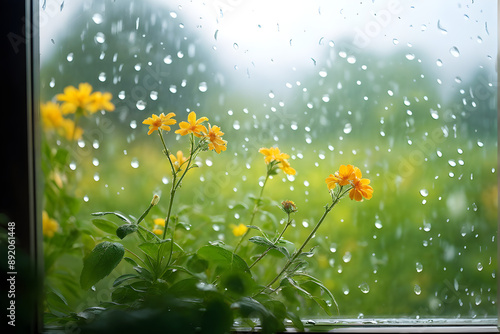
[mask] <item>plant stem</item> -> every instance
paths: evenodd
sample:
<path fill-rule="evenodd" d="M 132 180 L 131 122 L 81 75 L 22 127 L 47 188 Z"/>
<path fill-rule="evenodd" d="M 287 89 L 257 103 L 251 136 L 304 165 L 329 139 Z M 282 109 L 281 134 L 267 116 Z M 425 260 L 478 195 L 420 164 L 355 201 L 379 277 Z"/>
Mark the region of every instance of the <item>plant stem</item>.
<path fill-rule="evenodd" d="M 273 246 L 277 246 L 276 245 L 279 241 L 290 224 L 291 224 L 292 220 L 290 219 L 290 215 L 288 212 L 287 217 L 287 222 L 284 228 L 280 234 L 273 243 Z M 250 269 L 264 257 L 273 247 L 269 247 L 249 266 L 249 270 Z"/>
<path fill-rule="evenodd" d="M 289 259 L 283 268 L 272 281 L 263 288 L 257 295 L 261 293 L 272 286 L 286 271 L 302 252 L 308 243 L 314 236 L 317 231 L 328 214 L 339 201 L 351 188 L 347 189 L 346 191 L 342 192 L 342 186 L 341 186 L 335 197 L 332 201 L 331 205 L 325 207 L 325 211 L 324 213 L 314 228 L 298 250 L 294 254 L 291 259 Z"/>
<path fill-rule="evenodd" d="M 258 198 L 254 206 L 250 220 L 249 225 L 252 225 L 254 219 L 260 205 L 261 200 L 263 195 L 264 188 L 268 180 L 270 175 L 270 171 L 269 166 L 268 168 L 265 179 Z M 239 247 L 242 243 L 243 241 L 250 232 L 249 228 L 245 233 L 240 239 L 233 252 L 235 255 Z"/>

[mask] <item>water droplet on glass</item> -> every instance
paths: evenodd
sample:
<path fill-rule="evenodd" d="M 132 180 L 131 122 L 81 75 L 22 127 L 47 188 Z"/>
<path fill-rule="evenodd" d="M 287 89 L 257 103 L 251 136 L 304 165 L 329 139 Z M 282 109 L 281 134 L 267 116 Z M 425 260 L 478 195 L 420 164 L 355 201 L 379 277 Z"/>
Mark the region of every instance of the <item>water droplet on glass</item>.
<path fill-rule="evenodd" d="M 349 134 L 352 130 L 352 126 L 351 123 L 346 123 L 344 127 L 343 131 L 345 134 Z"/>
<path fill-rule="evenodd" d="M 440 67 L 444 64 L 443 63 L 441 59 L 437 59 L 436 64 L 436 65 Z"/>
<path fill-rule="evenodd" d="M 157 100 L 158 98 L 158 92 L 156 91 L 151 91 L 150 94 L 150 98 L 153 100 Z"/>
<path fill-rule="evenodd" d="M 171 55 L 167 55 L 163 60 L 166 65 L 167 63 L 167 65 L 172 63 L 172 59 Z"/>
<path fill-rule="evenodd" d="M 240 46 L 236 43 L 233 43 L 233 47 L 236 51 L 239 47 Z"/>
<path fill-rule="evenodd" d="M 76 163 L 75 162 L 71 162 L 69 165 L 69 166 L 71 170 L 75 170 L 76 168 Z"/>
<path fill-rule="evenodd" d="M 101 14 L 97 13 L 96 13 L 92 16 L 92 20 L 93 20 L 95 24 L 101 24 L 103 22 L 103 18 Z"/>
<path fill-rule="evenodd" d="M 93 177 L 94 181 L 96 181 L 96 182 L 100 180 L 100 178 L 99 173 L 96 172 Z"/>
<path fill-rule="evenodd" d="M 131 162 L 131 166 L 134 168 L 138 168 L 139 166 L 139 162 L 137 158 L 133 158 Z"/>
<path fill-rule="evenodd" d="M 453 46 L 455 47 L 450 48 L 450 50 L 449 51 L 451 55 L 455 57 L 459 57 L 460 55 L 460 53 L 457 47 Z"/>
<path fill-rule="evenodd" d="M 448 162 L 451 167 L 455 167 L 456 166 L 456 162 L 455 161 L 450 159 L 449 161 L 448 159 Z"/>
<path fill-rule="evenodd" d="M 477 265 L 477 269 L 478 271 L 482 271 L 483 270 L 483 266 L 481 262 L 480 261 Z"/>
<path fill-rule="evenodd" d="M 99 160 L 97 158 L 93 158 L 92 163 L 94 166 L 98 166 L 99 164 Z"/>
<path fill-rule="evenodd" d="M 100 146 L 100 144 L 98 140 L 96 139 L 94 140 L 92 145 L 94 149 L 98 149 Z"/>
<path fill-rule="evenodd" d="M 406 58 L 409 60 L 414 60 L 415 59 L 415 55 L 413 54 L 406 54 Z"/>
<path fill-rule="evenodd" d="M 324 78 L 325 77 L 327 76 L 327 72 L 324 70 L 323 70 L 319 72 L 319 75 Z"/>
<path fill-rule="evenodd" d="M 177 91 L 177 87 L 174 85 L 170 85 L 169 90 L 170 92 L 175 94 Z"/>
<path fill-rule="evenodd" d="M 380 220 L 376 220 L 375 225 L 375 226 L 377 229 L 381 229 L 383 226 Z"/>
<path fill-rule="evenodd" d="M 198 88 L 200 91 L 201 92 L 206 92 L 208 89 L 207 83 L 205 82 L 201 82 L 198 87 Z"/>
<path fill-rule="evenodd" d="M 395 45 L 399 44 L 399 40 L 395 38 L 393 40 L 393 44 Z"/>
<path fill-rule="evenodd" d="M 130 123 L 130 127 L 133 129 L 136 129 L 137 128 L 137 124 L 136 120 L 132 120 Z"/>
<path fill-rule="evenodd" d="M 424 188 L 425 189 L 421 189 L 420 192 L 421 196 L 426 197 L 428 196 L 428 190 Z"/>
<path fill-rule="evenodd" d="M 420 295 L 421 293 L 421 287 L 419 285 L 415 284 L 414 288 L 414 292 L 416 295 Z"/>
<path fill-rule="evenodd" d="M 350 262 L 352 258 L 352 254 L 350 252 L 346 252 L 343 256 L 342 258 L 345 263 L 346 263 Z"/>
<path fill-rule="evenodd" d="M 423 269 L 423 265 L 419 262 L 416 262 L 416 271 L 420 273 L 420 271 L 421 273 Z"/>
<path fill-rule="evenodd" d="M 233 124 L 233 128 L 236 130 L 239 130 L 240 128 L 240 126 L 239 121 L 235 121 Z"/>
<path fill-rule="evenodd" d="M 362 293 L 367 294 L 370 290 L 370 289 L 369 285 L 365 282 L 363 283 L 361 283 L 358 287 L 361 291 Z"/>
<path fill-rule="evenodd" d="M 480 141 L 478 141 L 477 144 L 479 147 L 483 147 L 484 145 L 484 143 Z"/>
<path fill-rule="evenodd" d="M 351 64 L 352 64 L 356 63 L 356 59 L 355 56 L 351 56 L 353 55 L 347 57 L 347 62 Z"/>
<path fill-rule="evenodd" d="M 67 60 L 68 62 L 72 62 L 74 58 L 74 54 L 73 53 L 69 53 L 67 56 Z"/>
<path fill-rule="evenodd" d="M 144 100 L 141 100 L 137 101 L 136 105 L 137 109 L 141 111 L 145 109 L 146 107 L 146 102 L 142 101 Z"/>
<path fill-rule="evenodd" d="M 104 33 L 100 32 L 99 32 L 95 35 L 94 39 L 96 43 L 101 44 L 105 42 L 105 37 Z"/>
<path fill-rule="evenodd" d="M 431 108 L 430 111 L 431 117 L 434 119 L 439 119 L 439 116 L 438 111 Z"/>
<path fill-rule="evenodd" d="M 106 81 L 106 74 L 105 72 L 101 72 L 98 77 L 99 81 L 104 82 Z"/>

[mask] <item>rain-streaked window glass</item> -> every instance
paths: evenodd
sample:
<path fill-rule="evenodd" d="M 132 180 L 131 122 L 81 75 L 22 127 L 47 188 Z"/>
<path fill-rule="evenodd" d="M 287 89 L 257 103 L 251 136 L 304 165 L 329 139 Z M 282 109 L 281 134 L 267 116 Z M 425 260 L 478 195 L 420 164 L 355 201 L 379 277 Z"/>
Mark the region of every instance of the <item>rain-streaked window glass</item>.
<path fill-rule="evenodd" d="M 434 319 L 495 324 L 497 315 L 497 4 L 492 1 L 302 1 L 68 1 L 42 0 L 40 5 L 41 92 L 44 248 L 45 266 L 45 323 L 46 327 L 113 326 L 164 328 L 174 323 L 199 328 L 261 328 L 274 330 L 351 323 L 376 323 L 388 320 L 430 323 Z"/>

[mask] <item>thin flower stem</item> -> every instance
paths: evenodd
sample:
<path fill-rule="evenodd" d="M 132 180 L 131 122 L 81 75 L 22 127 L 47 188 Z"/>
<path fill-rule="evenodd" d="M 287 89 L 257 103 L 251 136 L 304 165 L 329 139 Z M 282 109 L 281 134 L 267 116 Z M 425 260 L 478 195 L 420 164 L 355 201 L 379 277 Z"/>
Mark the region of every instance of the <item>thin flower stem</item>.
<path fill-rule="evenodd" d="M 272 248 L 274 248 L 281 238 L 285 232 L 292 221 L 290 218 L 290 214 L 288 212 L 287 217 L 287 222 L 284 228 L 280 234 L 273 243 L 273 247 L 269 247 L 249 266 L 249 270 L 250 269 L 256 265 Z"/>
<path fill-rule="evenodd" d="M 264 189 L 270 175 L 270 170 L 268 167 L 265 179 L 258 198 L 254 206 L 250 220 L 249 225 L 252 225 L 254 219 L 260 205 L 260 203 L 262 199 Z M 245 233 L 240 239 L 233 252 L 233 254 L 235 254 L 245 238 L 250 233 L 250 229 L 248 229 Z"/>
<path fill-rule="evenodd" d="M 294 254 L 291 259 L 289 259 L 283 268 L 272 281 L 263 288 L 260 292 L 255 295 L 257 295 L 268 289 L 281 277 L 297 258 L 301 254 L 303 250 L 311 239 L 312 239 L 324 220 L 328 214 L 339 201 L 351 188 L 347 189 L 346 191 L 342 192 L 342 186 L 341 186 L 330 206 L 326 206 L 324 213 L 314 228 L 298 250 Z"/>

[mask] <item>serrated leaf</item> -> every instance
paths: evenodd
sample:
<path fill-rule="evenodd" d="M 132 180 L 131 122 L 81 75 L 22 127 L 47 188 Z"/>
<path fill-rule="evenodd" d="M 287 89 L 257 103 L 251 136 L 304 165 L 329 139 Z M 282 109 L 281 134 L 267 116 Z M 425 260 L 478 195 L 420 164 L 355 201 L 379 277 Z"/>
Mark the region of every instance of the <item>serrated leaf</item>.
<path fill-rule="evenodd" d="M 116 234 L 120 239 L 124 239 L 127 235 L 134 233 L 137 231 L 137 225 L 135 224 L 125 224 L 123 225 L 122 225 L 116 229 Z"/>
<path fill-rule="evenodd" d="M 107 233 L 111 234 L 115 234 L 116 231 L 118 227 L 118 225 L 111 221 L 104 219 L 100 218 L 97 218 L 92 220 L 92 224 L 98 228 L 99 229 Z"/>
<path fill-rule="evenodd" d="M 83 289 L 88 289 L 103 278 L 110 274 L 113 269 L 117 266 L 124 256 L 124 247 L 119 243 L 114 243 L 105 241 L 95 246 L 95 247 L 89 255 L 85 258 L 82 271 L 80 277 L 80 284 Z"/>

